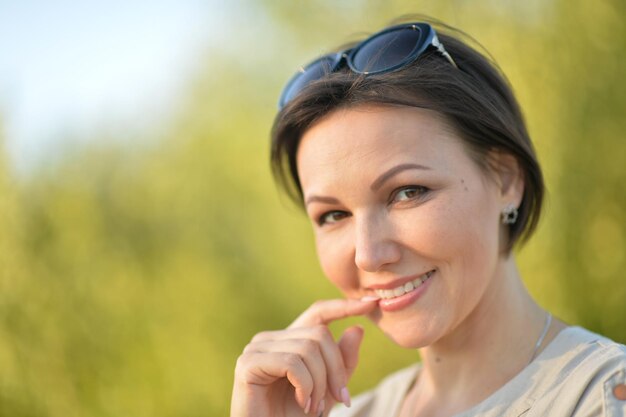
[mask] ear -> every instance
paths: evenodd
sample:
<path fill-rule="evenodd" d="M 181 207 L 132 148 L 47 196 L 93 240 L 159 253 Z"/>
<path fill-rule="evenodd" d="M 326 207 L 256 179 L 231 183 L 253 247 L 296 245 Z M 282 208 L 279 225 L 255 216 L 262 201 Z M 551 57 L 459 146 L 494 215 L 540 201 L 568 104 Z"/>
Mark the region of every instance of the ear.
<path fill-rule="evenodd" d="M 499 192 L 500 199 L 502 204 L 502 209 L 511 204 L 516 207 L 520 206 L 523 197 L 524 187 L 524 181 L 523 174 L 518 161 L 514 156 L 509 153 L 501 151 L 490 151 L 488 158 Z"/>

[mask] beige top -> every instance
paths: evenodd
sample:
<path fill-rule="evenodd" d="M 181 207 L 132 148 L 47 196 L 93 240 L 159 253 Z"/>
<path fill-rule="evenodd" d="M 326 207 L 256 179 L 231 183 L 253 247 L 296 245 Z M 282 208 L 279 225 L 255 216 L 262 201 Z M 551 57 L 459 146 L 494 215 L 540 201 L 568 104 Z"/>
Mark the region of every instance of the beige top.
<path fill-rule="evenodd" d="M 569 416 L 583 417 L 600 416 L 615 417 L 626 416 L 626 399 L 623 395 L 626 390 L 626 347 L 580 327 L 568 327 L 560 332 L 535 360 L 488 398 L 465 412 L 459 413 L 456 417 L 480 416 L 485 417 L 533 417 L 538 416 L 561 417 Z M 403 399 L 415 380 L 420 368 L 419 364 L 399 371 L 387 377 L 374 389 L 355 397 L 350 408 L 339 405 L 330 413 L 330 417 L 393 417 L 398 415 Z"/>

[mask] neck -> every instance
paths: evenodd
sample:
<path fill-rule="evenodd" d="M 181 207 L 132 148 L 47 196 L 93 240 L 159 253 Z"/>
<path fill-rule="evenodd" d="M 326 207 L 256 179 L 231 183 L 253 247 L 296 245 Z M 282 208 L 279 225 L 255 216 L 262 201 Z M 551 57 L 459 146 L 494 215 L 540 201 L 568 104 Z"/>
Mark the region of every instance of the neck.
<path fill-rule="evenodd" d="M 512 378 L 526 366 L 535 349 L 535 345 L 545 325 L 546 314 L 532 299 L 522 283 L 512 255 L 501 261 L 497 273 L 480 303 L 470 315 L 448 335 L 431 345 L 420 350 L 423 366 L 416 388 L 419 396 L 441 404 L 454 404 L 462 410 L 471 406 L 486 398 Z"/>

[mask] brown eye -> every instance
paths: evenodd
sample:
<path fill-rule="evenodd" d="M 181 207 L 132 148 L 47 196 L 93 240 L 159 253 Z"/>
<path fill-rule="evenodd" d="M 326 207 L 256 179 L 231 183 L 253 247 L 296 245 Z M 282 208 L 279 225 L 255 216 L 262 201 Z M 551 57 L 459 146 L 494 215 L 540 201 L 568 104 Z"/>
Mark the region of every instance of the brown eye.
<path fill-rule="evenodd" d="M 421 186 L 407 186 L 396 190 L 392 196 L 391 201 L 394 202 L 399 202 L 412 200 L 421 197 L 429 191 L 428 188 Z"/>
<path fill-rule="evenodd" d="M 319 217 L 318 221 L 318 225 L 323 226 L 321 225 L 328 224 L 336 223 L 339 221 L 349 216 L 346 212 L 338 211 L 331 211 L 325 213 Z"/>

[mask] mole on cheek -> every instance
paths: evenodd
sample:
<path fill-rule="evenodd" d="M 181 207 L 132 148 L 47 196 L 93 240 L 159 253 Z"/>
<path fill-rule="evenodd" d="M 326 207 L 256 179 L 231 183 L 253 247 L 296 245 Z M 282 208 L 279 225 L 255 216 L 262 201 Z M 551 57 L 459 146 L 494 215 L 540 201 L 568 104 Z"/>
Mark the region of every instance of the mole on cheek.
<path fill-rule="evenodd" d="M 467 191 L 468 191 L 468 187 L 465 185 L 464 179 L 461 179 L 461 182 L 464 186 L 464 190 Z"/>

